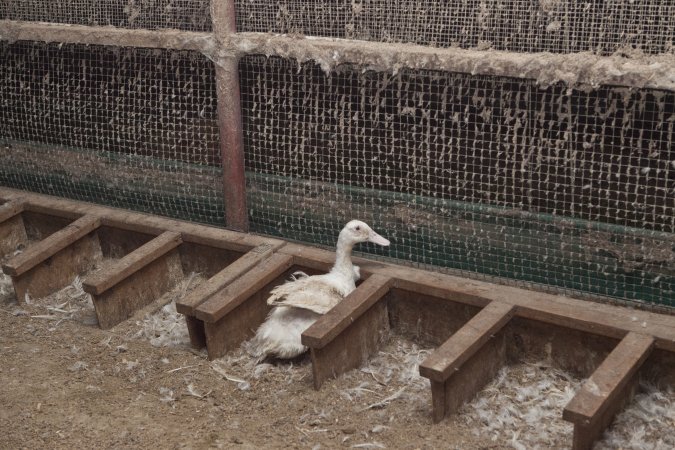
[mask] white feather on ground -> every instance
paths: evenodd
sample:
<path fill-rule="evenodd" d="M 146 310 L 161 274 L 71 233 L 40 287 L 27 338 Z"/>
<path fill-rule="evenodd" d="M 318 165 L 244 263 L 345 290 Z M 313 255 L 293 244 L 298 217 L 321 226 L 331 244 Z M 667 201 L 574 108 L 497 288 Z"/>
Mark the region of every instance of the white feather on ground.
<path fill-rule="evenodd" d="M 54 328 L 64 320 L 74 320 L 89 325 L 96 325 L 98 322 L 95 312 L 93 303 L 90 295 L 83 290 L 81 277 L 76 276 L 71 284 L 58 291 L 40 299 L 33 299 L 29 298 L 25 299 L 26 303 L 32 305 L 39 310 L 45 310 L 46 314 L 32 315 L 31 317 L 43 319 L 50 319 L 55 321 Z"/>
<path fill-rule="evenodd" d="M 0 271 L 0 302 L 6 303 L 7 302 L 14 298 L 14 292 L 11 277 L 7 275 Z"/>
<path fill-rule="evenodd" d="M 139 328 L 133 337 L 139 339 L 147 339 L 155 347 L 179 347 L 188 346 L 190 342 L 189 338 L 189 334 L 184 316 L 176 311 L 176 300 L 182 298 L 190 291 L 206 280 L 197 274 L 193 274 L 185 279 L 173 289 L 158 300 L 159 304 L 167 303 L 157 311 L 153 313 L 145 315 L 141 320 L 136 321 L 136 324 Z"/>
<path fill-rule="evenodd" d="M 621 448 L 627 450 L 666 450 L 675 448 L 675 393 L 672 389 L 665 391 L 660 391 L 653 386 L 643 385 L 644 392 L 638 394 L 630 405 L 622 413 L 618 415 L 611 427 L 605 434 L 602 440 L 596 444 L 595 450 L 605 450 Z"/>
<path fill-rule="evenodd" d="M 477 436 L 485 436 L 496 443 L 518 449 L 529 449 L 562 448 L 571 446 L 573 425 L 562 420 L 562 410 L 572 398 L 580 385 L 580 381 L 567 374 L 544 363 L 523 363 L 502 368 L 497 377 L 469 404 L 462 408 L 460 418 L 472 428 Z"/>

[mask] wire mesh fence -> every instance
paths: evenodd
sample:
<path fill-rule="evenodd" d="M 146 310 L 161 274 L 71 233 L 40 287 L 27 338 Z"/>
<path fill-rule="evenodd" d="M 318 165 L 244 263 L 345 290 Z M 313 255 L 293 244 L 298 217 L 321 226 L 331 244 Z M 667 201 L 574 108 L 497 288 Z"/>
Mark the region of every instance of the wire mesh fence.
<path fill-rule="evenodd" d="M 222 224 L 222 170 L 218 144 L 217 111 L 213 64 L 199 53 L 143 49 L 124 49 L 93 46 L 48 44 L 25 42 L 0 43 L 0 184 L 12 187 L 209 223 Z"/>
<path fill-rule="evenodd" d="M 210 0 L 48 0 L 0 0 L 0 19 L 47 22 L 96 26 L 112 26 L 124 28 L 158 29 L 171 28 L 192 31 L 211 31 Z"/>
<path fill-rule="evenodd" d="M 237 0 L 237 21 L 239 31 L 286 33 L 387 42 L 399 42 L 446 47 L 453 46 L 525 52 L 548 52 L 567 53 L 588 51 L 603 55 L 634 48 L 648 54 L 672 52 L 675 39 L 675 2 L 671 0 L 616 0 L 585 2 L 570 0 L 473 0 L 440 2 L 432 0 L 339 0 L 328 2 L 317 0 L 283 0 L 275 2 L 260 0 Z"/>
<path fill-rule="evenodd" d="M 328 74 L 315 64 L 251 55 L 240 62 L 249 217 L 253 232 L 331 246 L 344 222 L 355 217 L 369 222 L 393 242 L 389 249 L 362 247 L 371 255 L 406 261 L 424 267 L 580 296 L 597 296 L 675 307 L 675 91 L 601 86 L 574 88 L 560 83 L 544 87 L 529 79 L 418 70 L 364 71 L 358 66 L 339 66 Z M 111 205 L 223 226 L 223 163 L 219 152 L 215 64 L 197 52 L 0 41 L 0 185 Z M 423 0 L 277 1 L 237 0 L 238 31 L 273 32 L 521 52 L 548 51 L 562 53 L 589 51 L 602 55 L 672 52 L 675 30 L 674 0 L 583 2 L 545 0 L 434 2 Z M 152 29 L 211 30 L 208 0 L 53 1 L 0 0 L 0 18 Z"/>
<path fill-rule="evenodd" d="M 536 283 L 578 292 L 673 305 L 675 284 L 672 269 L 675 258 L 675 92 L 606 87 L 588 91 L 570 89 L 561 85 L 542 89 L 529 80 L 439 72 L 403 71 L 395 75 L 346 68 L 328 75 L 311 62 L 301 66 L 280 58 L 246 57 L 240 65 L 248 179 L 248 194 L 254 231 L 329 245 L 345 221 L 356 217 L 370 222 L 393 242 L 386 256 L 493 277 L 515 280 L 516 284 Z"/>

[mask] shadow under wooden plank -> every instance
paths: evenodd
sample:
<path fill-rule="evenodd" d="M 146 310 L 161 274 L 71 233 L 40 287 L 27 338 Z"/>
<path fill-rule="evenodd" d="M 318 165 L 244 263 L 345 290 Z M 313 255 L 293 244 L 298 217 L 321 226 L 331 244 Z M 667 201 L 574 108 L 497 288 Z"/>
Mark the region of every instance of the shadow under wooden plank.
<path fill-rule="evenodd" d="M 70 284 L 75 276 L 87 272 L 102 258 L 99 240 L 95 232 L 101 225 L 100 217 L 86 215 L 44 239 L 27 248 L 24 252 L 12 258 L 3 265 L 3 271 L 11 276 L 18 302 L 24 301 L 26 294 L 39 298 L 46 296 Z"/>
<path fill-rule="evenodd" d="M 182 242 L 180 233 L 172 232 L 165 232 L 123 257 L 108 268 L 86 278 L 83 282 L 84 291 L 91 294 L 100 327 L 105 329 L 110 328 L 128 318 L 137 310 L 149 304 L 174 287 L 183 277 L 179 254 L 177 248 Z"/>
<path fill-rule="evenodd" d="M 630 332 L 624 338 L 583 385 L 575 396 L 565 408 L 563 414 L 564 419 L 574 424 L 573 449 L 578 450 L 591 449 L 595 441 L 600 438 L 604 431 L 611 423 L 615 415 L 625 407 L 634 396 L 638 381 L 638 373 L 642 365 L 649 356 L 654 346 L 654 338 L 651 336 Z"/>
<path fill-rule="evenodd" d="M 419 366 L 420 374 L 431 381 L 432 393 L 433 421 L 439 422 L 448 415 L 456 412 L 462 404 L 472 399 L 497 373 L 506 362 L 505 334 L 501 331 L 515 313 L 515 306 L 503 303 L 493 302 L 484 308 L 446 341 Z"/>
<path fill-rule="evenodd" d="M 381 275 L 372 275 L 326 314 L 321 317 L 302 334 L 302 343 L 310 349 L 313 367 L 314 387 L 318 390 L 326 379 L 337 376 L 362 364 L 379 348 L 382 336 L 388 329 L 389 325 L 386 302 L 380 301 L 389 291 L 393 283 L 392 278 Z"/>

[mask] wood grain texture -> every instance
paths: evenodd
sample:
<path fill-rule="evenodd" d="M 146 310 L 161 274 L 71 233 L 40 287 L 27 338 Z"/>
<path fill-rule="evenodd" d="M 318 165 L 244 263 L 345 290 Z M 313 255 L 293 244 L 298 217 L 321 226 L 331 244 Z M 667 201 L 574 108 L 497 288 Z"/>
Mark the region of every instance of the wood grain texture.
<path fill-rule="evenodd" d="M 430 355 L 419 367 L 420 374 L 425 377 L 438 382 L 444 382 L 475 354 L 499 331 L 505 326 L 515 313 L 515 306 L 506 304 L 494 302 L 488 305 L 454 334 L 439 348 Z"/>
<path fill-rule="evenodd" d="M 195 308 L 195 316 L 199 319 L 209 323 L 217 322 L 259 291 L 265 286 L 288 270 L 293 264 L 293 257 L 288 255 L 276 253 L 269 258 L 256 266 Z"/>
<path fill-rule="evenodd" d="M 373 305 L 326 345 L 320 348 L 310 348 L 312 364 L 314 387 L 318 390 L 325 381 L 362 365 L 379 349 L 389 329 L 387 306 L 386 302 L 380 301 Z"/>
<path fill-rule="evenodd" d="M 98 228 L 101 224 L 101 218 L 91 215 L 86 215 L 28 248 L 22 253 L 12 258 L 3 265 L 3 271 L 11 276 L 16 277 L 23 274 Z"/>
<path fill-rule="evenodd" d="M 83 282 L 83 290 L 93 295 L 100 295 L 106 291 L 172 250 L 179 246 L 182 241 L 180 233 L 167 231 L 157 237 L 119 260 L 109 267 L 86 278 Z"/>
<path fill-rule="evenodd" d="M 98 319 L 100 328 L 108 329 L 130 317 L 139 309 L 149 304 L 174 287 L 183 279 L 183 275 L 177 248 L 152 261 L 99 295 L 92 294 L 92 298 Z"/>
<path fill-rule="evenodd" d="M 311 348 L 322 348 L 330 342 L 352 324 L 378 301 L 387 294 L 392 284 L 392 278 L 380 275 L 375 275 L 370 277 L 328 312 L 322 316 L 309 328 L 302 335 L 302 343 Z"/>
<path fill-rule="evenodd" d="M 206 301 L 216 293 L 247 273 L 254 267 L 270 258 L 276 246 L 270 245 L 262 245 L 248 252 L 223 269 L 193 291 L 186 297 L 177 300 L 176 307 L 178 312 L 185 315 L 194 315 L 196 307 L 200 305 Z"/>

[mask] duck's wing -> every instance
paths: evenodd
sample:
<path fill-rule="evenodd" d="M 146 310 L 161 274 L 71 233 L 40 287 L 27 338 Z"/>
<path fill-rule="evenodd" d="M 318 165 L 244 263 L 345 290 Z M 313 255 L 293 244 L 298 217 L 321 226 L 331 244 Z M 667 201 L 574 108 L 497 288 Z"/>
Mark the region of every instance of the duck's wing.
<path fill-rule="evenodd" d="M 325 314 L 340 301 L 343 299 L 342 294 L 334 287 L 315 277 L 308 277 L 294 282 L 281 285 L 273 289 L 270 296 L 267 301 L 268 305 L 275 306 L 288 306 L 305 309 L 321 314 Z"/>

